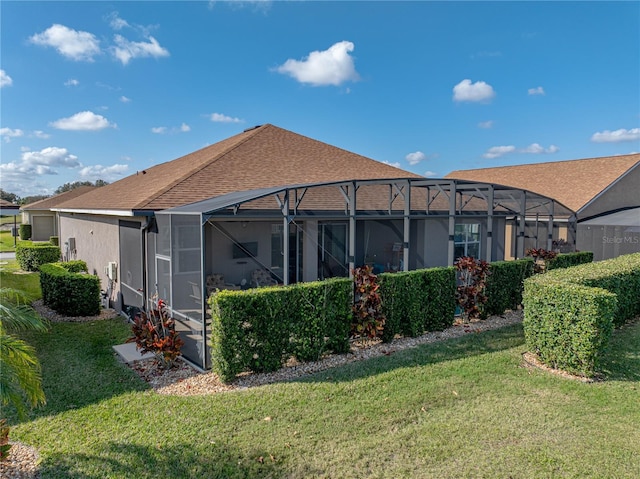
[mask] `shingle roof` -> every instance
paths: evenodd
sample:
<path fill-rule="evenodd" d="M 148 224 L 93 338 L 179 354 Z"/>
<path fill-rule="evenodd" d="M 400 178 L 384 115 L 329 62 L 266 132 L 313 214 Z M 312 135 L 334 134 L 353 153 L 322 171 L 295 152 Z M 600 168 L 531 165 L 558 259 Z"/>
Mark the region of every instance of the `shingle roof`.
<path fill-rule="evenodd" d="M 64 202 L 80 196 L 96 188 L 95 186 L 81 186 L 69 191 L 64 192 L 23 206 L 21 209 L 26 211 L 33 210 L 46 210 L 57 207 L 60 204 Z"/>
<path fill-rule="evenodd" d="M 459 170 L 449 173 L 445 178 L 451 178 L 506 185 L 528 190 L 553 198 L 575 211 L 579 210 L 615 181 L 635 166 L 640 165 L 640 154 L 626 155 L 575 160 L 467 170 Z"/>
<path fill-rule="evenodd" d="M 56 206 L 65 209 L 118 210 L 159 210 L 179 206 L 233 192 L 284 185 L 355 179 L 420 177 L 417 175 L 269 124 L 266 124 L 244 132 L 172 161 L 157 165 L 63 203 Z"/>

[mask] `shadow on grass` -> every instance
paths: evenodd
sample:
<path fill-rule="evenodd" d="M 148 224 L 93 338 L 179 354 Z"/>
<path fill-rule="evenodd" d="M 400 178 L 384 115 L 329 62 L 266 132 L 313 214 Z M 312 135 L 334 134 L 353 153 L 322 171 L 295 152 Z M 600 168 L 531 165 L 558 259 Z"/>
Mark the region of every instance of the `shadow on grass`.
<path fill-rule="evenodd" d="M 81 408 L 128 392 L 145 390 L 149 387 L 130 369 L 118 360 L 111 346 L 123 343 L 130 334 L 130 328 L 122 318 L 78 323 L 51 323 L 48 332 L 23 332 L 20 336 L 35 348 L 42 367 L 42 382 L 47 401 L 46 405 L 31 411 L 29 420 L 39 417 L 57 414 L 68 410 Z M 14 415 L 10 415 L 13 424 L 18 422 Z"/>
<path fill-rule="evenodd" d="M 640 381 L 640 318 L 636 318 L 633 322 L 627 324 L 618 329 L 614 330 L 607 349 L 601 360 L 599 371 L 607 380 L 618 381 Z"/>
<path fill-rule="evenodd" d="M 369 377 L 397 369 L 432 364 L 496 352 L 513 348 L 524 344 L 523 330 L 521 323 L 499 329 L 470 334 L 457 338 L 426 344 L 396 352 L 390 355 L 370 359 L 366 361 L 366 366 L 361 362 L 352 363 L 330 370 L 320 372 L 312 376 L 302 378 L 296 381 L 305 382 L 320 382 L 324 381 L 343 382 Z M 392 343 L 387 349 L 393 351 Z"/>
<path fill-rule="evenodd" d="M 40 464 L 43 477 L 96 479 L 111 478 L 133 478 L 137 479 L 156 478 L 205 478 L 209 479 L 220 478 L 259 478 L 282 477 L 277 457 L 272 459 L 268 452 L 256 450 L 248 454 L 244 452 L 224 445 L 210 444 L 195 448 L 193 444 L 161 444 L 146 446 L 135 444 L 110 443 L 105 447 L 91 454 L 72 453 L 51 455 Z"/>

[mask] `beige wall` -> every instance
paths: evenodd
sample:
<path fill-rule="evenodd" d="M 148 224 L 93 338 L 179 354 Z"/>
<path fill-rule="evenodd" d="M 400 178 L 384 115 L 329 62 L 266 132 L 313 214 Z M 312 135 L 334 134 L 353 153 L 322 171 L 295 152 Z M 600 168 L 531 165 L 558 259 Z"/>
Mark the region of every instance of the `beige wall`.
<path fill-rule="evenodd" d="M 109 283 L 104 270 L 109 262 L 119 262 L 119 242 L 118 217 L 77 214 L 60 214 L 59 222 L 60 226 L 60 245 L 64 257 L 66 250 L 65 244 L 71 238 L 75 238 L 76 252 L 71 251 L 67 259 L 79 259 L 87 262 L 89 274 L 97 274 L 100 279 L 102 290 L 107 290 Z M 118 278 L 111 287 L 110 298 L 111 302 L 117 300 L 120 289 Z M 130 220 L 133 218 L 121 218 Z"/>
<path fill-rule="evenodd" d="M 58 227 L 56 214 L 48 210 L 34 210 L 30 211 L 22 211 L 22 224 L 32 224 L 32 239 L 35 241 L 49 241 L 50 237 L 57 235 Z M 42 234 L 37 235 L 38 231 L 37 230 L 38 226 L 42 226 L 44 223 L 34 224 L 39 221 L 48 223 L 46 224 L 53 224 L 51 229 L 47 228 L 47 231 L 42 230 Z"/>

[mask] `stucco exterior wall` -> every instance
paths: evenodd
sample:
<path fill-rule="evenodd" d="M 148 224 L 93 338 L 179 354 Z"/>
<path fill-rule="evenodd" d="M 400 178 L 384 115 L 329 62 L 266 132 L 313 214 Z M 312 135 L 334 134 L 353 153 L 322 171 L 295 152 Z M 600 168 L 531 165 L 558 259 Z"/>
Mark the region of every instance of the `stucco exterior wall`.
<path fill-rule="evenodd" d="M 105 268 L 109 262 L 119 262 L 119 250 L 118 217 L 77 214 L 67 214 L 61 213 L 59 219 L 60 235 L 60 244 L 64 258 L 69 260 L 74 259 L 84 260 L 87 264 L 89 273 L 98 275 L 101 282 L 101 289 L 109 292 L 109 297 L 112 302 L 117 300 L 120 291 L 119 278 L 111 284 L 105 273 Z M 75 238 L 75 251 L 69 250 L 66 246 L 69 242 L 69 238 Z"/>

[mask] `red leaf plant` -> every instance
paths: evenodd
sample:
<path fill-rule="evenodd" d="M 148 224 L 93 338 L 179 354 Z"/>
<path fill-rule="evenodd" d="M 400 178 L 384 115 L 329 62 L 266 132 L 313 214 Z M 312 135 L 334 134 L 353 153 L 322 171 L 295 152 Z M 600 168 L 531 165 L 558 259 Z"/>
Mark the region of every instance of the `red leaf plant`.
<path fill-rule="evenodd" d="M 487 297 L 485 293 L 486 287 L 486 280 L 489 273 L 489 263 L 483 260 L 478 260 L 472 257 L 466 256 L 458 258 L 455 264 L 457 275 L 458 284 L 456 292 L 456 299 L 462 310 L 463 319 L 466 323 L 471 319 L 482 319 L 483 315 L 484 307 L 487 301 Z"/>

